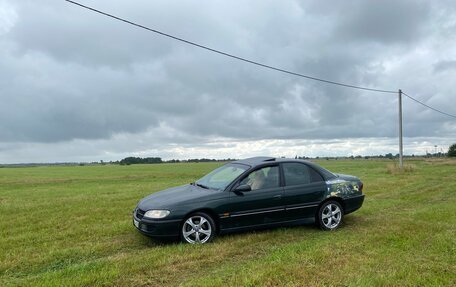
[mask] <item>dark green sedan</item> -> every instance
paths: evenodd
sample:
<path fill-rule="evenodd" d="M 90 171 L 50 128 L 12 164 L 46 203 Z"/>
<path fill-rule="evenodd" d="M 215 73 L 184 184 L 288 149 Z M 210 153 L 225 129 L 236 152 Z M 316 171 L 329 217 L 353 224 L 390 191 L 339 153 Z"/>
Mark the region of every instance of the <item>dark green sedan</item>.
<path fill-rule="evenodd" d="M 212 240 L 215 235 L 235 231 L 248 230 L 256 228 L 301 224 L 313 220 L 324 230 L 333 230 L 340 226 L 343 216 L 360 208 L 364 201 L 363 184 L 357 177 L 333 173 L 313 163 L 302 160 L 266 157 L 255 157 L 228 163 L 216 169 L 194 183 L 168 189 L 149 195 L 139 202 L 133 213 L 133 224 L 141 233 L 153 237 L 173 237 L 189 243 L 206 243 Z"/>

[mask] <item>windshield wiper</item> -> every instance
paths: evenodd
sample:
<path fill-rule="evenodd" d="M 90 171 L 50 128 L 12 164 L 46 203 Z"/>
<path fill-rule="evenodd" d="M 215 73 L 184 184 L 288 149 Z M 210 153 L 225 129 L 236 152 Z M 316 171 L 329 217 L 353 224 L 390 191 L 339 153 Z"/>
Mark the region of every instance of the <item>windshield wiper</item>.
<path fill-rule="evenodd" d="M 196 183 L 196 185 L 200 187 L 205 189 L 209 189 L 209 187 L 199 183 Z"/>

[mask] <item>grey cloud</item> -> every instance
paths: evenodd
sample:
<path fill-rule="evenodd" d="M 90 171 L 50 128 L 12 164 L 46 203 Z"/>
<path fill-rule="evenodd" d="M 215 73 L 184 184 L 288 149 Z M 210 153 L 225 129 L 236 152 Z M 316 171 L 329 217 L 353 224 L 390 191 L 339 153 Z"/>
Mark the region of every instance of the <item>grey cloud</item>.
<path fill-rule="evenodd" d="M 435 72 L 443 72 L 449 70 L 456 70 L 456 60 L 445 60 L 435 63 L 433 67 Z"/>
<path fill-rule="evenodd" d="M 171 52 L 171 42 L 158 39 L 160 46 L 148 39 L 144 32 L 120 23 L 80 9 L 63 2 L 47 1 L 38 5 L 31 1 L 26 1 L 18 8 L 20 12 L 17 23 L 5 38 L 17 44 L 20 53 L 26 54 L 31 51 L 38 51 L 61 62 L 74 62 L 89 66 L 103 66 L 124 67 L 131 63 L 147 60 L 151 54 L 159 58 Z"/>
<path fill-rule="evenodd" d="M 397 95 L 379 94 L 327 85 L 257 67 L 176 42 L 97 15 L 65 3 L 52 1 L 9 2 L 16 9 L 17 20 L 0 39 L 0 142 L 44 143 L 103 140 L 108 144 L 120 134 L 146 135 L 151 129 L 156 132 L 147 139 L 158 145 L 196 146 L 216 138 L 230 138 L 236 140 L 285 139 L 320 139 L 378 137 L 397 137 Z M 442 8 L 438 3 L 397 1 L 376 2 L 352 1 L 317 5 L 313 2 L 290 1 L 285 3 L 260 1 L 242 5 L 222 1 L 200 2 L 139 1 L 128 5 L 120 1 L 99 1 L 87 4 L 127 18 L 237 55 L 301 73 L 356 85 L 393 89 L 406 86 L 422 99 L 427 99 L 434 105 L 455 113 L 454 107 L 445 106 L 452 88 L 446 79 L 456 75 L 442 57 L 455 42 L 443 32 L 451 21 L 450 14 L 429 29 Z M 408 102 L 405 107 L 405 129 L 409 136 L 454 136 L 454 124 L 448 119 Z M 438 91 L 423 82 L 424 78 L 443 83 Z M 429 73 L 422 67 L 433 66 L 435 72 L 445 69 L 446 73 Z M 145 148 L 146 144 L 134 148 Z"/>
<path fill-rule="evenodd" d="M 370 41 L 383 44 L 397 44 L 415 42 L 423 36 L 430 19 L 430 3 L 425 1 L 401 1 L 390 0 L 386 1 L 354 1 L 346 4 L 339 16 L 341 21 L 336 30 L 336 34 L 345 40 L 358 41 Z"/>

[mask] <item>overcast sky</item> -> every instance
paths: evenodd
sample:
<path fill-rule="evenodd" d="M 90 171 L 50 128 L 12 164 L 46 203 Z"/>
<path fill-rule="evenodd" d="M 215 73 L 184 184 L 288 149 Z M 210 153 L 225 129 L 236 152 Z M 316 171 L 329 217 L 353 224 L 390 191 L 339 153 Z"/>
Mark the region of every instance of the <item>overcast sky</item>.
<path fill-rule="evenodd" d="M 118 160 L 126 156 L 159 156 L 163 158 L 239 158 L 258 155 L 285 156 L 341 156 L 398 153 L 398 118 L 397 95 L 369 92 L 328 85 L 269 70 L 231 59 L 136 28 L 59 0 L 0 0 L 0 163 Z M 456 114 L 456 1 L 264 1 L 106 1 L 81 1 L 85 4 L 155 29 L 249 59 L 304 74 L 349 84 L 391 90 L 401 89 L 413 97 L 447 113 Z M 419 154 L 434 151 L 434 144 L 445 151 L 451 143 L 456 142 L 456 119 L 434 112 L 404 97 L 404 154 Z"/>

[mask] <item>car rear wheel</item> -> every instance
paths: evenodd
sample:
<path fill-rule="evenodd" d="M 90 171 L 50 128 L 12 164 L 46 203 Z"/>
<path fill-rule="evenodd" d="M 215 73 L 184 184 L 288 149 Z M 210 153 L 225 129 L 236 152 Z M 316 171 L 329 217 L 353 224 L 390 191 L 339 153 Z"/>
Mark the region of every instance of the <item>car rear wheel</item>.
<path fill-rule="evenodd" d="M 317 219 L 321 229 L 326 230 L 334 230 L 338 228 L 342 220 L 343 214 L 343 208 L 337 201 L 331 200 L 324 203 L 320 208 L 317 215 Z"/>
<path fill-rule="evenodd" d="M 215 235 L 216 227 L 214 221 L 210 216 L 205 213 L 201 212 L 196 213 L 192 214 L 185 219 L 182 225 L 181 234 L 181 238 L 183 242 L 194 244 L 201 244 L 206 243 L 211 241 Z"/>

